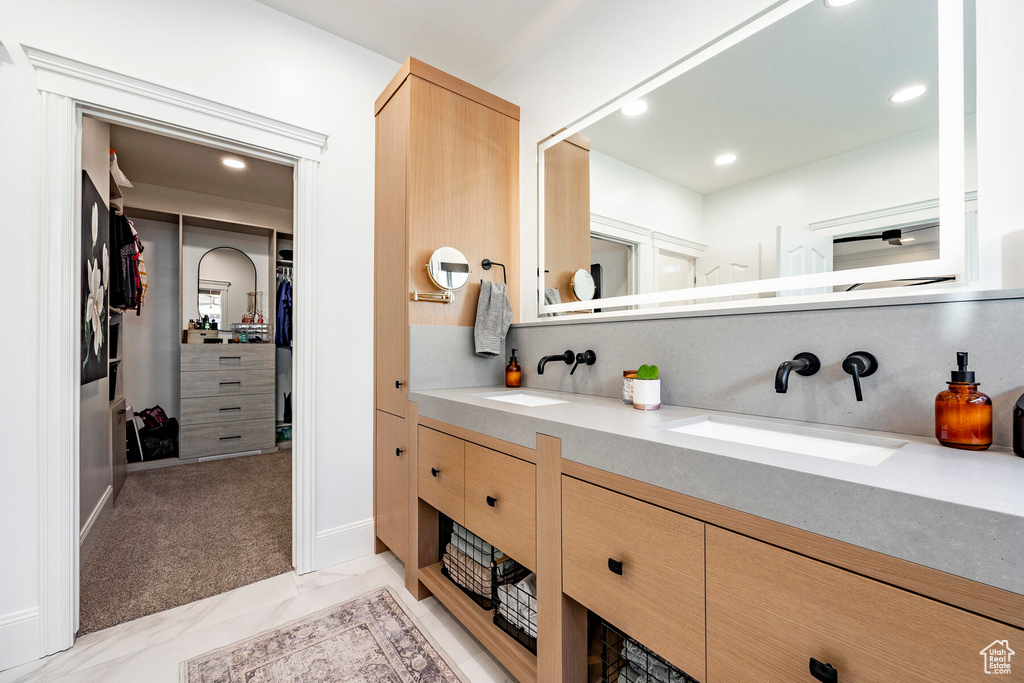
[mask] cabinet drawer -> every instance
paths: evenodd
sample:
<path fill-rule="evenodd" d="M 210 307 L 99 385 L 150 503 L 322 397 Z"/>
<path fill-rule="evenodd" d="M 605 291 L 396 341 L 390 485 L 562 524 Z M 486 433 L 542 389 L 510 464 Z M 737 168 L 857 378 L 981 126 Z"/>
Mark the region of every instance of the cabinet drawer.
<path fill-rule="evenodd" d="M 184 458 L 190 458 L 257 450 L 270 450 L 276 447 L 274 419 L 262 419 L 260 420 L 242 420 L 229 423 L 210 423 L 194 425 L 182 425 L 180 432 L 180 455 Z"/>
<path fill-rule="evenodd" d="M 458 523 L 465 525 L 464 486 L 464 462 L 465 442 L 455 437 L 420 426 L 418 430 L 418 493 L 420 498 Z"/>
<path fill-rule="evenodd" d="M 201 371 L 232 370 L 246 369 L 271 370 L 275 369 L 275 346 L 271 344 L 182 344 L 181 349 L 181 372 Z"/>
<path fill-rule="evenodd" d="M 186 425 L 254 419 L 274 419 L 276 406 L 273 393 L 255 394 L 181 399 L 181 424 Z"/>
<path fill-rule="evenodd" d="M 981 651 L 997 641 L 1009 640 L 1010 647 L 1024 642 L 1024 632 L 805 557 L 718 528 L 707 527 L 707 604 L 708 682 L 814 681 L 808 671 L 811 657 L 835 667 L 840 683 L 966 681 L 992 680 L 984 671 L 985 661 Z M 994 677 L 1003 680 L 1024 680 L 1019 676 Z"/>
<path fill-rule="evenodd" d="M 409 463 L 406 424 L 404 419 L 383 411 L 376 411 L 375 436 L 374 491 L 374 519 L 376 536 L 397 556 L 404 562 L 408 543 L 409 507 L 410 494 L 409 485 Z"/>
<path fill-rule="evenodd" d="M 181 372 L 181 399 L 191 398 L 275 393 L 275 376 L 273 370 L 264 370 L 256 372 L 248 370 L 219 370 L 221 371 Z"/>
<path fill-rule="evenodd" d="M 563 475 L 562 495 L 563 591 L 698 680 L 705 680 L 704 532 L 704 523 Z M 611 568 L 614 562 L 621 562 L 621 576 Z"/>
<path fill-rule="evenodd" d="M 465 444 L 465 526 L 520 563 L 531 569 L 536 569 L 536 468 L 534 464 L 470 443 Z"/>

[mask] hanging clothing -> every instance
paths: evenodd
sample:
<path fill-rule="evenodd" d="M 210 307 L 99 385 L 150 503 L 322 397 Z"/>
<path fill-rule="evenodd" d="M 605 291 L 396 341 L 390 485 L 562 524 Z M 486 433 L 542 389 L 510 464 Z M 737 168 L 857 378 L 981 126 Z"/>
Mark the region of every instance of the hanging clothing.
<path fill-rule="evenodd" d="M 275 343 L 280 346 L 291 346 L 292 332 L 292 284 L 290 279 L 286 277 L 282 279 L 278 288 L 277 297 L 277 309 L 276 322 Z"/>
<path fill-rule="evenodd" d="M 110 298 L 109 303 L 111 307 L 122 309 L 136 309 L 138 315 L 141 309 L 141 300 L 144 288 L 140 273 L 140 257 L 143 247 L 138 235 L 130 221 L 122 214 L 118 214 L 114 208 L 110 211 L 110 230 L 111 254 L 113 261 L 111 269 Z"/>

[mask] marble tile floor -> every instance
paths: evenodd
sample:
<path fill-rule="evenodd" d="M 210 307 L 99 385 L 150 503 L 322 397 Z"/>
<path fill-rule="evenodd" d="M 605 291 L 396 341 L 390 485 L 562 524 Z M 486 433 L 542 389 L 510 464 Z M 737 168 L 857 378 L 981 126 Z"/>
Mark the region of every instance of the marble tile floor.
<path fill-rule="evenodd" d="M 291 572 L 215 596 L 80 637 L 71 649 L 0 673 L 0 683 L 26 682 L 99 683 L 178 683 L 180 662 L 386 585 L 394 587 L 439 647 L 445 651 L 472 683 L 509 683 L 515 680 L 434 597 L 418 602 L 404 589 L 403 564 L 391 553 L 377 555 L 370 555 L 303 576 Z"/>

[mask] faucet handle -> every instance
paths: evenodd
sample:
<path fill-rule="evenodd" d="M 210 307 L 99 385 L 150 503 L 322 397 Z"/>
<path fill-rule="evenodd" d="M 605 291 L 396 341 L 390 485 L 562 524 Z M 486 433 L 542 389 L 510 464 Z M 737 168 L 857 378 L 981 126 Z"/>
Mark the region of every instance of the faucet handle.
<path fill-rule="evenodd" d="M 878 362 L 874 355 L 868 352 L 859 351 L 849 354 L 844 360 L 842 364 L 842 369 L 848 374 L 852 375 L 854 384 L 856 401 L 863 401 L 863 394 L 860 379 L 872 375 L 878 368 Z"/>
<path fill-rule="evenodd" d="M 596 361 L 596 353 L 592 350 L 588 350 L 585 352 L 577 353 L 575 357 L 575 363 L 569 375 L 572 375 L 580 364 L 593 365 Z"/>

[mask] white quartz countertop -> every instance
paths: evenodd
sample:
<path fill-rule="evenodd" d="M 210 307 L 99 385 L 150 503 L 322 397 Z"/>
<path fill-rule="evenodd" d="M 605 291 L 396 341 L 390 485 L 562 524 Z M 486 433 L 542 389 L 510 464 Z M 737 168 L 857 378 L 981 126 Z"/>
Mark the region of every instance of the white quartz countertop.
<path fill-rule="evenodd" d="M 657 411 L 638 411 L 616 399 L 525 388 L 473 387 L 410 392 L 410 399 L 420 404 L 418 414 L 534 449 L 538 432 L 561 439 L 563 458 L 1008 590 L 1024 595 L 1024 459 L 1001 447 L 978 452 L 947 448 L 928 438 L 666 405 Z M 825 429 L 841 440 L 846 435 L 899 440 L 907 443 L 878 465 L 863 465 L 675 432 L 658 426 L 703 415 L 738 418 L 793 428 Z M 530 407 L 486 399 L 499 392 L 520 392 L 565 400 L 558 404 Z"/>

